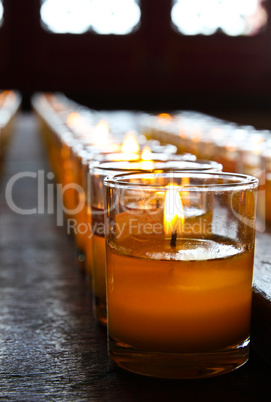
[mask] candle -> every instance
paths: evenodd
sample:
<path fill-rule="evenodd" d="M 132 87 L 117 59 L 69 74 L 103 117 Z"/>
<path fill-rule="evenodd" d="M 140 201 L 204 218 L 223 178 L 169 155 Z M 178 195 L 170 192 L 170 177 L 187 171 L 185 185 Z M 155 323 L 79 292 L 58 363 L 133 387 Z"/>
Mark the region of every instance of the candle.
<path fill-rule="evenodd" d="M 60 124 L 52 133 L 52 143 L 50 146 L 50 160 L 57 179 L 62 185 L 63 193 L 63 206 L 65 214 L 68 220 L 68 232 L 74 234 L 78 260 L 82 268 L 86 268 L 91 276 L 91 268 L 92 252 L 90 212 L 89 204 L 86 201 L 86 189 L 83 183 L 86 179 L 82 177 L 85 173 L 85 165 L 95 160 L 104 159 L 111 153 L 110 160 L 139 160 L 141 151 L 136 133 L 132 131 L 127 132 L 121 144 L 111 135 L 107 121 L 103 120 L 99 120 L 95 126 L 92 124 L 93 116 L 85 113 L 75 111 L 69 112 L 67 109 L 64 118 L 65 124 Z M 193 155 L 174 155 L 174 159 L 180 159 L 187 158 L 194 160 Z M 150 168 L 150 161 L 142 162 L 142 168 Z M 156 158 L 167 159 L 169 155 L 163 155 L 159 154 L 155 154 Z M 157 141 L 149 143 L 153 148 L 157 150 Z M 87 161 L 80 155 L 88 153 Z M 148 159 L 150 155 L 146 158 L 143 154 L 142 159 Z M 143 149 L 142 153 L 147 151 Z"/>
<path fill-rule="evenodd" d="M 255 176 L 259 178 L 259 173 L 262 167 L 261 164 L 261 155 L 264 150 L 270 147 L 270 132 L 266 130 L 267 131 L 255 131 L 255 133 L 249 135 L 247 139 L 240 150 L 240 161 L 238 171 L 242 173 Z"/>
<path fill-rule="evenodd" d="M 265 131 L 258 131 L 253 134 L 251 133 L 240 151 L 239 170 L 240 173 L 248 174 L 256 177 L 259 179 L 259 183 L 257 207 L 257 223 L 256 230 L 263 232 L 266 226 L 266 221 L 271 220 L 271 215 L 268 207 L 270 200 L 270 183 L 270 175 L 268 172 L 268 152 L 270 155 L 270 140 L 268 140 L 270 133 Z"/>
<path fill-rule="evenodd" d="M 91 199 L 92 231 L 92 269 L 92 286 L 94 301 L 94 312 L 96 317 L 102 324 L 106 324 L 106 296 L 105 273 L 105 235 L 102 221 L 104 212 L 104 195 L 103 180 L 108 175 L 112 176 L 118 173 L 133 171 L 144 171 L 148 170 L 153 171 L 157 170 L 161 171 L 177 169 L 182 170 L 220 171 L 223 167 L 219 164 L 212 161 L 188 161 L 180 160 L 156 161 L 146 161 L 138 160 L 136 161 L 102 162 L 95 164 L 90 167 Z M 133 200 L 129 200 L 130 207 L 131 209 Z M 99 249 L 99 253 L 95 252 Z"/>
<path fill-rule="evenodd" d="M 128 132 L 121 145 L 110 135 L 108 121 L 100 120 L 93 129 L 87 121 L 84 121 L 79 113 L 70 113 L 67 119 L 67 123 L 70 127 L 75 129 L 76 138 L 68 134 L 68 147 L 63 147 L 62 154 L 64 158 L 62 172 L 62 183 L 67 186 L 63 194 L 63 198 L 64 210 L 69 213 L 68 218 L 70 222 L 67 227 L 72 228 L 75 239 L 78 261 L 81 267 L 86 269 L 87 273 L 91 276 L 92 247 L 91 218 L 91 212 L 89 200 L 89 178 L 87 172 L 87 167 L 95 161 L 102 160 L 137 160 L 139 157 L 139 146 L 134 132 Z M 129 154 L 124 151 L 130 150 Z"/>
<path fill-rule="evenodd" d="M 77 230 L 76 238 L 76 242 L 79 254 L 84 261 L 85 269 L 91 280 L 92 274 L 92 259 L 96 260 L 95 253 L 93 257 L 92 224 L 91 214 L 90 193 L 90 178 L 89 171 L 95 163 L 105 161 L 138 160 L 139 156 L 133 153 L 129 153 L 113 152 L 105 146 L 104 151 L 99 150 L 93 146 L 89 146 L 80 153 L 76 155 L 76 162 L 79 166 L 79 178 L 80 176 L 79 184 L 84 192 L 78 195 L 84 198 L 82 211 L 75 217 L 78 228 L 82 227 L 84 231 Z"/>
<path fill-rule="evenodd" d="M 83 191 L 73 191 L 72 196 L 74 209 L 78 206 L 82 206 L 73 218 L 75 220 L 74 227 L 74 231 L 78 260 L 91 279 L 92 273 L 92 266 L 93 252 L 92 241 L 91 218 L 90 195 L 90 191 L 88 169 L 95 161 L 110 160 L 114 160 L 118 161 L 125 160 L 138 160 L 140 148 L 135 135 L 133 132 L 128 132 L 124 138 L 122 145 L 110 136 L 109 131 L 109 127 L 106 121 L 100 120 L 91 133 L 90 139 L 86 136 L 75 142 L 75 144 L 72 148 L 71 153 L 71 157 L 73 169 L 73 174 L 75 182 Z M 70 125 L 74 123 L 74 116 L 76 125 L 78 116 L 71 114 Z"/>
<path fill-rule="evenodd" d="M 248 358 L 255 228 L 255 201 L 258 179 L 249 176 L 221 173 L 187 173 L 175 172 L 156 174 L 128 174 L 105 178 L 107 207 L 106 254 L 107 284 L 107 305 L 109 352 L 112 359 L 123 368 L 142 374 L 170 378 L 183 378 L 204 377 L 229 371 L 243 364 Z M 129 206 L 131 197 L 142 202 L 158 193 L 163 193 L 164 205 L 156 209 L 131 210 Z M 207 229 L 199 231 L 198 224 L 203 225 L 207 216 Z M 193 216 L 193 209 L 202 210 L 200 217 Z M 184 177 L 189 178 L 189 184 L 182 185 Z M 185 229 L 189 220 L 190 230 Z"/>
<path fill-rule="evenodd" d="M 121 148 L 121 152 L 126 153 L 133 153 L 137 154 L 140 152 L 140 148 L 136 135 L 137 134 L 133 131 L 128 131 L 125 136 Z"/>
<path fill-rule="evenodd" d="M 1 163 L 3 163 L 6 151 L 9 145 L 13 131 L 14 127 L 14 119 L 19 109 L 21 102 L 21 95 L 17 92 L 9 90 L 0 91 L 0 173 L 1 171 Z"/>
<path fill-rule="evenodd" d="M 108 123 L 104 120 L 100 120 L 93 129 L 89 122 L 83 119 L 82 115 L 77 112 L 73 112 L 68 115 L 67 120 L 68 126 L 75 130 L 76 138 L 72 137 L 71 148 L 69 151 L 66 165 L 71 164 L 74 183 L 70 180 L 69 184 L 73 183 L 78 186 L 77 190 L 73 188 L 66 190 L 64 194 L 64 205 L 67 211 L 67 203 L 73 211 L 79 210 L 73 216 L 73 233 L 74 233 L 78 259 L 82 267 L 86 268 L 88 274 L 91 276 L 92 244 L 91 237 L 91 212 L 88 195 L 86 194 L 90 191 L 88 183 L 87 167 L 95 161 L 102 160 L 138 160 L 140 148 L 135 133 L 131 131 L 126 134 L 122 143 L 118 143 L 116 139 L 111 136 Z"/>
<path fill-rule="evenodd" d="M 238 172 L 239 157 L 240 151 L 240 145 L 238 148 L 238 144 L 230 138 L 225 138 L 224 142 L 216 143 L 215 150 L 216 156 L 216 160 L 220 162 L 223 166 L 224 170 L 228 172 L 234 172 L 232 173 Z"/>
<path fill-rule="evenodd" d="M 266 149 L 262 152 L 261 157 L 261 165 L 262 173 L 261 182 L 263 183 L 263 187 L 264 191 L 260 195 L 259 199 L 260 203 L 259 204 L 259 212 L 261 217 L 263 221 L 269 224 L 271 223 L 271 213 L 270 209 L 271 201 L 271 148 L 269 142 L 267 143 Z"/>

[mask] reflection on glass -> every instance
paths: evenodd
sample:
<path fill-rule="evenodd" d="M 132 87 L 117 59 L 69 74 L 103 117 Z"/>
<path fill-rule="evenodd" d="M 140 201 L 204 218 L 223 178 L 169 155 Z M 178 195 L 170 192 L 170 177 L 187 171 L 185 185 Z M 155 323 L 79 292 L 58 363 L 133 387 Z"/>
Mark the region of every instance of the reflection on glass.
<path fill-rule="evenodd" d="M 220 30 L 224 33 L 230 36 L 249 35 L 254 35 L 258 33 L 260 29 L 266 25 L 268 16 L 266 11 L 263 6 L 264 0 L 173 0 L 173 5 L 171 13 L 171 19 L 174 27 L 181 33 L 185 35 L 196 35 L 200 34 L 207 35 L 211 35 Z"/>
<path fill-rule="evenodd" d="M 107 34 L 124 35 L 134 31 L 139 24 L 141 15 L 140 7 L 137 0 L 42 0 L 40 12 L 42 24 L 46 29 L 54 33 L 65 33 L 80 34 L 91 30 L 98 34 Z"/>

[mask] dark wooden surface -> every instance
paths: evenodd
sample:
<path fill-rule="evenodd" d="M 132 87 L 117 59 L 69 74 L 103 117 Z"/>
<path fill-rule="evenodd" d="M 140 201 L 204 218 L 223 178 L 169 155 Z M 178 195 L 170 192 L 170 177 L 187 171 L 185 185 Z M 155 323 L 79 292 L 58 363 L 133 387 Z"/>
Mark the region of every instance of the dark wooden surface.
<path fill-rule="evenodd" d="M 12 212 L 6 203 L 4 191 L 7 182 L 12 175 L 22 171 L 36 172 L 47 168 L 44 155 L 33 117 L 29 115 L 23 115 L 18 118 L 15 135 L 7 158 L 5 171 L 1 181 L 0 202 L 0 382 L 0 399 L 4 401 L 138 401 L 172 401 L 176 400 L 189 401 L 209 400 L 214 401 L 264 401 L 265 392 L 270 391 L 271 367 L 262 360 L 256 352 L 252 350 L 250 361 L 243 367 L 230 374 L 205 380 L 180 381 L 160 380 L 134 375 L 117 368 L 109 359 L 107 354 L 105 329 L 96 324 L 92 317 L 91 294 L 86 279 L 76 264 L 73 240 L 67 236 L 63 227 L 56 227 L 55 215 L 39 214 L 24 216 Z M 37 206 L 37 180 L 29 178 L 17 182 L 14 188 L 14 199 L 20 207 L 31 208 Z"/>

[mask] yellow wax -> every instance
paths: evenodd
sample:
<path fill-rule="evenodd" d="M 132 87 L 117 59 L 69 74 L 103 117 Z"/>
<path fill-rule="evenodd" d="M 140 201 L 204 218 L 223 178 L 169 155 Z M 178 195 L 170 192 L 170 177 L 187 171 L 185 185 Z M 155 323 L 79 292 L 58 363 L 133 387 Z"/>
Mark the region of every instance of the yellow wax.
<path fill-rule="evenodd" d="M 91 231 L 90 222 L 88 222 L 87 206 L 85 204 L 82 209 L 76 214 L 76 228 L 75 235 L 76 245 L 78 249 L 80 251 L 85 253 L 86 251 L 87 240 L 90 235 L 91 237 Z"/>
<path fill-rule="evenodd" d="M 86 271 L 89 275 L 91 278 L 92 274 L 92 228 L 88 232 L 86 236 L 85 237 L 85 265 Z M 91 215 L 91 209 L 90 205 L 86 202 L 85 209 L 85 213 L 86 221 L 89 226 L 89 228 L 91 228 L 92 222 Z"/>
<path fill-rule="evenodd" d="M 90 277 L 92 276 L 92 237 L 90 236 L 86 238 L 85 258 L 85 264 L 86 270 Z"/>
<path fill-rule="evenodd" d="M 222 164 L 224 173 L 225 172 L 230 172 L 234 173 L 238 172 L 238 160 L 234 159 L 231 159 L 224 156 L 218 156 L 220 157 L 215 157 L 215 160 L 221 164 Z"/>
<path fill-rule="evenodd" d="M 62 189 L 63 205 L 65 209 L 65 212 L 68 218 L 73 218 L 75 217 L 73 213 L 74 209 L 77 207 L 76 198 L 76 192 L 74 188 L 70 186 L 70 185 L 74 183 L 74 179 L 73 174 L 69 171 L 64 170 L 63 172 L 62 183 L 63 187 Z"/>
<path fill-rule="evenodd" d="M 150 237 L 155 233 L 160 233 L 164 231 L 162 222 L 163 218 L 163 209 L 158 209 L 153 214 L 146 211 L 140 211 L 140 214 L 131 215 L 131 212 L 125 212 L 118 214 L 116 220 L 117 226 L 116 228 L 118 241 L 125 241 L 129 235 L 137 235 L 146 231 Z M 87 240 L 86 253 L 86 270 L 91 274 L 93 281 L 92 287 L 93 287 L 94 296 L 104 305 L 106 305 L 106 276 L 105 272 L 106 268 L 105 263 L 105 238 L 100 235 L 93 234 L 91 241 Z M 197 230 L 197 234 L 202 235 L 208 228 L 211 216 L 209 212 L 196 217 L 191 217 L 186 220 L 186 225 L 182 227 L 186 231 L 187 235 L 191 234 L 191 229 L 193 228 Z M 103 320 L 107 320 L 105 316 Z M 202 219 L 201 223 L 198 222 Z"/>
<path fill-rule="evenodd" d="M 68 188 L 64 191 L 63 196 L 63 204 L 67 212 L 67 215 L 71 218 L 73 218 L 73 215 L 69 213 L 74 210 L 75 205 L 74 204 L 74 189 L 72 188 Z"/>
<path fill-rule="evenodd" d="M 92 273 L 93 289 L 96 297 L 105 304 L 106 302 L 106 294 L 105 271 L 105 238 L 94 234 L 92 238 Z"/>
<path fill-rule="evenodd" d="M 116 246 L 117 250 L 111 244 L 107 246 L 107 293 L 108 325 L 109 335 L 116 342 L 139 350 L 151 352 L 201 352 L 221 349 L 245 340 L 249 336 L 252 286 L 253 251 L 247 252 L 242 251 L 224 258 L 193 260 L 176 260 L 170 255 L 169 259 L 152 259 L 151 255 L 163 258 L 164 243 L 160 241 L 154 242 L 151 247 L 151 254 L 146 253 L 149 245 L 145 246 L 143 242 L 129 239 L 124 247 Z M 124 250 L 129 250 L 132 256 L 122 254 Z M 197 256 L 197 247 L 194 252 Z"/>

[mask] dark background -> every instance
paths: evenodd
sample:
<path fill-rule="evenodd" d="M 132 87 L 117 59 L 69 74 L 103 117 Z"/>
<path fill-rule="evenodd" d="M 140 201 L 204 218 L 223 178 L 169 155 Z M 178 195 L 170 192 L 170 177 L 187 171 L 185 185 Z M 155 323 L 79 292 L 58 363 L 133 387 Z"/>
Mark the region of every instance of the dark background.
<path fill-rule="evenodd" d="M 23 109 L 30 109 L 30 96 L 37 91 L 60 91 L 78 102 L 97 109 L 131 109 L 153 111 L 180 109 L 194 109 L 235 120 L 246 124 L 251 123 L 261 128 L 270 128 L 269 115 L 271 108 L 271 23 L 258 35 L 251 37 L 229 37 L 220 33 L 208 37 L 202 35 L 191 37 L 180 35 L 171 28 L 170 20 L 171 0 L 141 0 L 141 25 L 138 31 L 127 36 L 100 35 L 90 32 L 80 35 L 60 34 L 56 35 L 45 31 L 40 24 L 40 0 L 4 0 L 4 23 L 0 31 L 0 89 L 18 89 L 23 95 Z M 271 15 L 271 2 L 267 0 L 265 5 Z"/>

